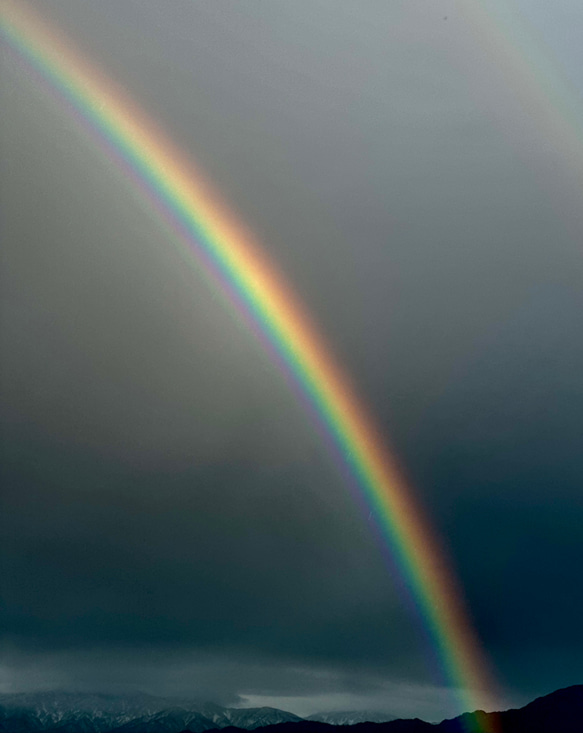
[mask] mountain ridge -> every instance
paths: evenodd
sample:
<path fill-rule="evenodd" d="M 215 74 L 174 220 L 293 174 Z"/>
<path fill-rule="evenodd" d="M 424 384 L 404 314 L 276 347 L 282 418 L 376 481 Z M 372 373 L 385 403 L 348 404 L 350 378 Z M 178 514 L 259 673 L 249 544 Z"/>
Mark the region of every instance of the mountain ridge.
<path fill-rule="evenodd" d="M 248 708 L 231 708 L 191 700 L 162 698 L 141 693 L 126 697 L 96 693 L 34 693 L 0 694 L 0 733 L 202 733 L 207 730 L 219 730 L 223 733 L 244 733 L 250 730 L 259 730 L 263 733 L 344 733 L 350 727 L 350 733 L 463 733 L 479 717 L 487 724 L 495 722 L 498 733 L 583 733 L 583 685 L 573 685 L 540 697 L 520 708 L 495 713 L 473 712 L 431 724 L 418 718 L 393 720 L 386 722 L 360 722 L 349 725 L 335 725 L 317 720 L 303 719 L 292 713 L 270 707 Z M 322 713 L 312 717 L 335 714 Z"/>

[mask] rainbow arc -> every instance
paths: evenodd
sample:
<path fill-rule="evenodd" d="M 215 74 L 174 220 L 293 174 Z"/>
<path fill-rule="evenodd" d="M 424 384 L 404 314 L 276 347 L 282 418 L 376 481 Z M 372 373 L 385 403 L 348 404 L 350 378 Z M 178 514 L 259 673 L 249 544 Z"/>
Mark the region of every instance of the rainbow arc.
<path fill-rule="evenodd" d="M 121 166 L 184 248 L 193 263 L 211 273 L 235 307 L 249 323 L 302 394 L 373 516 L 429 633 L 449 683 L 459 692 L 464 709 L 491 707 L 488 691 L 492 688 L 480 648 L 465 611 L 461 593 L 439 541 L 402 477 L 360 400 L 301 305 L 245 227 L 236 220 L 196 167 L 185 163 L 185 157 L 127 94 L 86 60 L 67 40 L 21 1 L 1 0 L 1 33 L 11 49 L 32 68 L 83 121 L 108 156 Z M 476 730 L 494 730 L 494 723 L 487 728 L 476 722 Z"/>

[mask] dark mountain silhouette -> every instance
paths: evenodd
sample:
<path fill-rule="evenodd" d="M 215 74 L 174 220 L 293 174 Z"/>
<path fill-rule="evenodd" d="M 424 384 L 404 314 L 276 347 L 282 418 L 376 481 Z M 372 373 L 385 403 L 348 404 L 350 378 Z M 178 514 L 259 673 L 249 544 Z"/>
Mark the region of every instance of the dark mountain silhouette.
<path fill-rule="evenodd" d="M 436 726 L 418 719 L 404 720 L 399 719 L 385 723 L 360 723 L 350 726 L 337 726 L 315 721 L 303 720 L 296 723 L 288 723 L 266 726 L 260 729 L 260 733 L 437 733 Z M 222 729 L 221 733 L 242 733 L 241 729 L 231 727 Z M 181 733 L 190 733 L 188 730 Z"/>
<path fill-rule="evenodd" d="M 558 690 L 537 699 L 518 710 L 509 710 L 500 714 L 503 733 L 583 733 L 583 685 L 578 685 Z"/>
<path fill-rule="evenodd" d="M 495 730 L 500 733 L 583 733 L 583 685 L 576 685 L 556 691 L 545 696 L 536 699 L 522 708 L 509 710 L 493 714 L 481 713 L 485 720 L 496 723 L 495 727 L 491 725 L 487 730 Z M 444 721 L 434 727 L 434 733 L 465 733 L 471 729 L 472 716 L 467 713 L 454 719 Z"/>
<path fill-rule="evenodd" d="M 453 719 L 434 724 L 417 719 L 397 720 L 381 723 L 366 722 L 348 726 L 301 719 L 291 713 L 271 708 L 242 709 L 226 708 L 210 704 L 184 704 L 170 706 L 165 699 L 143 696 L 124 699 L 112 696 L 47 693 L 24 695 L 0 695 L 0 733 L 180 733 L 200 733 L 209 729 L 224 733 L 245 733 L 253 729 L 265 733 L 465 733 L 476 730 L 476 722 L 482 722 L 484 730 L 494 730 L 498 733 L 583 733 L 583 685 L 577 685 L 554 692 L 535 700 L 522 708 L 496 713 L 466 713 Z M 261 724 L 273 720 L 271 726 Z M 228 724 L 237 722 L 240 727 Z"/>

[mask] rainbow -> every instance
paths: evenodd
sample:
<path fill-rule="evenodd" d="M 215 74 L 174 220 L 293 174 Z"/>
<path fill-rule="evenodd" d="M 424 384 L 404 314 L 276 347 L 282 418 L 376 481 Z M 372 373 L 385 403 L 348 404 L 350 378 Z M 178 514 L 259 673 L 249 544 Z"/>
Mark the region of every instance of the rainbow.
<path fill-rule="evenodd" d="M 578 193 L 583 170 L 583 101 L 557 61 L 545 46 L 543 41 L 512 0 L 455 0 L 456 7 L 471 33 L 472 40 L 478 42 L 487 58 L 489 66 L 496 66 L 524 114 L 522 118 L 539 138 L 539 144 L 544 148 L 551 146 L 553 160 L 560 162 L 562 173 L 570 172 L 577 184 L 573 187 Z M 488 114 L 496 120 L 496 111 L 490 104 Z M 499 120 L 501 127 L 507 128 L 507 121 Z"/>
<path fill-rule="evenodd" d="M 403 581 L 434 643 L 440 662 L 464 709 L 491 707 L 488 691 L 492 688 L 479 646 L 465 612 L 462 597 L 444 553 L 415 500 L 346 377 L 334 361 L 308 317 L 283 280 L 243 226 L 235 220 L 196 168 L 185 162 L 185 157 L 123 91 L 86 61 L 70 43 L 20 1 L 0 0 L 2 16 L 1 33 L 11 49 L 67 103 L 91 129 L 109 156 L 122 165 L 163 220 L 188 251 L 218 281 L 239 313 L 243 311 L 253 328 L 266 343 L 311 408 L 373 516 L 377 518 L 378 528 L 400 569 Z M 493 724 L 476 724 L 476 729 L 494 730 Z"/>

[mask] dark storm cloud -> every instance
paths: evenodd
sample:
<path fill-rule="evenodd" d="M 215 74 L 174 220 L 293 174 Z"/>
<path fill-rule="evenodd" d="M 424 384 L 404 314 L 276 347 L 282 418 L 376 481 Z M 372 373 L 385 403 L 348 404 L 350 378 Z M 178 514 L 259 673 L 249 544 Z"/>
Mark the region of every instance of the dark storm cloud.
<path fill-rule="evenodd" d="M 390 646 L 392 660 L 405 653 L 407 624 L 400 617 L 381 563 L 363 525 L 353 519 L 348 501 L 326 499 L 323 485 L 329 472 L 315 469 L 272 469 L 234 463 L 141 475 L 92 456 L 78 455 L 51 445 L 5 459 L 6 563 L 9 581 L 7 598 L 16 612 L 6 618 L 5 632 L 13 638 L 30 637 L 33 649 L 42 646 L 112 644 L 190 645 L 205 648 L 241 647 L 251 653 L 281 652 L 290 655 L 341 659 L 346 655 L 383 665 Z"/>
<path fill-rule="evenodd" d="M 568 205 L 568 179 L 536 147 L 542 140 L 509 91 L 478 60 L 458 16 L 436 3 L 351 3 L 64 2 L 35 4 L 74 38 L 85 53 L 122 84 L 202 167 L 267 248 L 315 317 L 391 440 L 453 554 L 477 627 L 509 690 L 519 698 L 576 682 L 582 601 L 577 581 L 581 518 L 581 262 L 579 221 Z M 7 243 L 3 272 L 3 549 L 5 660 L 2 684 L 11 689 L 54 684 L 115 689 L 126 686 L 167 693 L 193 691 L 224 701 L 290 701 L 302 711 L 310 697 L 342 708 L 341 700 L 408 699 L 406 714 L 447 709 L 443 690 L 435 686 L 422 632 L 403 606 L 366 519 L 358 511 L 332 460 L 284 380 L 201 274 L 187 266 L 156 220 L 65 112 L 7 55 L 3 80 L 3 237 Z"/>

